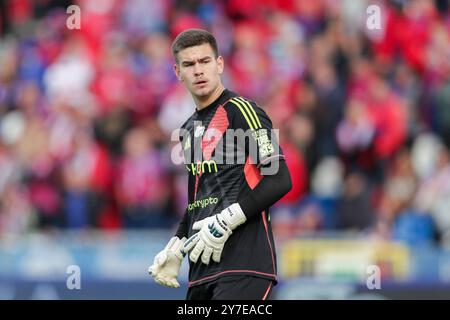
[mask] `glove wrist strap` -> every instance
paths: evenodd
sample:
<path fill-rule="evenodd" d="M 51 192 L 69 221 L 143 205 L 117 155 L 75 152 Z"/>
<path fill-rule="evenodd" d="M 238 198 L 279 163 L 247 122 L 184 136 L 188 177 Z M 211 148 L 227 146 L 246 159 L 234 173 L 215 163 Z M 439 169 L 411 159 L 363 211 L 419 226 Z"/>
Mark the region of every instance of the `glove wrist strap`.
<path fill-rule="evenodd" d="M 228 227 L 232 230 L 233 230 L 238 226 L 244 223 L 247 219 L 240 206 L 238 203 L 235 203 L 224 209 L 221 213 L 222 218 L 224 219 Z"/>
<path fill-rule="evenodd" d="M 175 254 L 175 256 L 181 260 L 184 258 L 185 254 L 183 250 L 183 246 L 186 241 L 186 239 L 184 236 L 181 240 L 177 237 L 173 237 L 173 244 L 167 249 L 171 251 Z"/>

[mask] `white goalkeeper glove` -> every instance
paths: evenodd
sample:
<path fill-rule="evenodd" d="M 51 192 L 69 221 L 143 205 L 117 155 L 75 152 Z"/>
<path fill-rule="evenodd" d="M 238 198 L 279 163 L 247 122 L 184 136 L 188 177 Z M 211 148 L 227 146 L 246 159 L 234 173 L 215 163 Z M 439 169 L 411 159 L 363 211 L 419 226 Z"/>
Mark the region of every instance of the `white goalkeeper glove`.
<path fill-rule="evenodd" d="M 183 259 L 185 254 L 181 251 L 186 240 L 185 236 L 181 240 L 177 237 L 172 237 L 169 242 L 164 249 L 155 256 L 153 264 L 149 267 L 148 271 L 151 276 L 154 277 L 156 283 L 165 286 L 173 288 L 177 288 L 180 286 L 177 280 L 177 278 L 181 265 Z"/>
<path fill-rule="evenodd" d="M 189 252 L 189 258 L 192 262 L 196 263 L 201 253 L 201 261 L 205 264 L 209 264 L 211 256 L 214 261 L 220 262 L 221 256 L 225 243 L 235 228 L 246 221 L 246 217 L 238 203 L 234 203 L 217 214 L 199 221 L 193 224 L 193 230 L 200 230 L 199 232 L 191 236 L 184 244 L 184 252 Z"/>

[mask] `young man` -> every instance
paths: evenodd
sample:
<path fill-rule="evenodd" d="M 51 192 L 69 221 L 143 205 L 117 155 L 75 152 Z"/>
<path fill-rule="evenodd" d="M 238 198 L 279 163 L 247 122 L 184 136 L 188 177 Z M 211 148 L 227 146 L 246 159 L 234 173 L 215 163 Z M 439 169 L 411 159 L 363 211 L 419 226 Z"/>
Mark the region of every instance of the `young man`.
<path fill-rule="evenodd" d="M 265 112 L 254 103 L 224 88 L 220 78 L 224 68 L 224 58 L 219 56 L 216 40 L 209 32 L 197 29 L 190 29 L 179 34 L 172 44 L 172 51 L 175 58 L 174 70 L 178 78 L 192 95 L 196 106 L 194 114 L 183 124 L 180 137 L 189 178 L 189 204 L 176 233 L 164 250 L 157 255 L 148 270 L 157 283 L 170 287 L 180 287 L 177 278 L 183 257 L 188 252 L 190 266 L 187 299 L 268 299 L 277 279 L 276 256 L 268 209 L 291 189 L 291 179 L 281 151 L 273 133 L 271 121 Z"/>

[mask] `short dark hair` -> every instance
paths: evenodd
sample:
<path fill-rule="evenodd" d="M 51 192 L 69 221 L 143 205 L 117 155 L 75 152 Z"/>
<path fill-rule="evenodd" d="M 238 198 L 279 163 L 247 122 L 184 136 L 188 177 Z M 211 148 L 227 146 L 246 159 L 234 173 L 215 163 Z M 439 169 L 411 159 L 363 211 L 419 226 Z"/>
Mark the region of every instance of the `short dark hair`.
<path fill-rule="evenodd" d="M 214 36 L 209 32 L 205 30 L 199 29 L 189 29 L 180 33 L 175 39 L 172 45 L 172 52 L 177 64 L 178 62 L 178 53 L 183 49 L 204 44 L 204 43 L 208 43 L 212 48 L 216 59 L 218 56 L 218 49 L 217 42 Z"/>

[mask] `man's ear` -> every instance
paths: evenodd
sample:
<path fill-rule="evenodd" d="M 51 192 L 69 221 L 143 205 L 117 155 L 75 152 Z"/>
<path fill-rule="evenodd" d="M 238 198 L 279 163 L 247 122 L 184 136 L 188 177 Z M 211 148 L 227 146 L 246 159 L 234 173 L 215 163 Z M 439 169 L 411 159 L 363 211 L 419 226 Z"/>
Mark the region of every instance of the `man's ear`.
<path fill-rule="evenodd" d="M 181 76 L 179 68 L 177 64 L 174 64 L 173 67 L 175 73 L 179 81 L 183 81 Z"/>
<path fill-rule="evenodd" d="M 224 60 L 222 56 L 220 56 L 217 58 L 218 72 L 220 74 L 222 74 L 224 69 Z"/>

